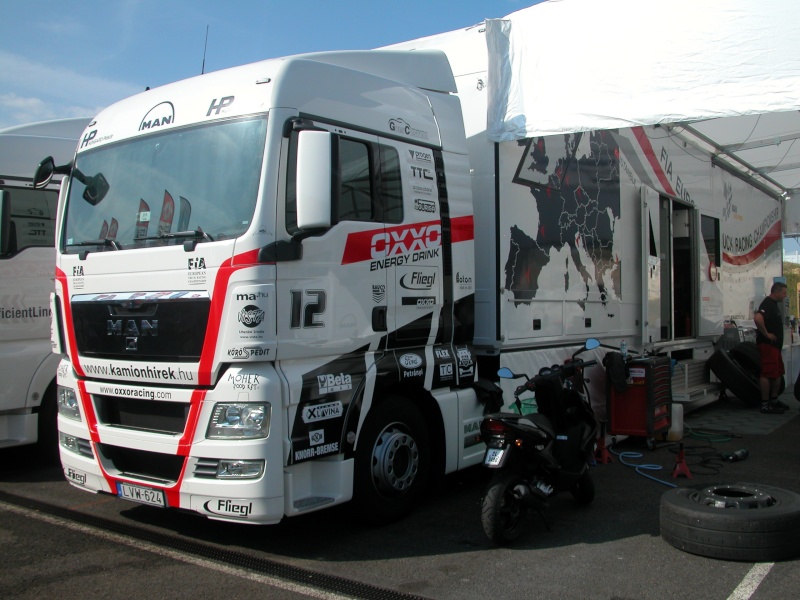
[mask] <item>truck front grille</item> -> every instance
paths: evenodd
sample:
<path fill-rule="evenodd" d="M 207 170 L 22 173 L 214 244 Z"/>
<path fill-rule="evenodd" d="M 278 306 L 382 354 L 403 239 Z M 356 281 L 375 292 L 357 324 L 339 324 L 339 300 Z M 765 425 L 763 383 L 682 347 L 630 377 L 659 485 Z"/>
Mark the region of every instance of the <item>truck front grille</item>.
<path fill-rule="evenodd" d="M 173 484 L 178 481 L 186 457 L 127 448 L 103 444 L 97 444 L 98 454 L 105 470 L 114 475 L 119 475 L 146 480 L 163 485 Z"/>
<path fill-rule="evenodd" d="M 74 331 L 79 355 L 92 358 L 121 359 L 127 361 L 198 362 L 202 351 L 210 309 L 210 299 L 205 292 L 156 292 L 140 294 L 143 298 L 131 299 L 132 294 L 90 294 L 75 296 L 71 300 Z"/>
<path fill-rule="evenodd" d="M 135 399 L 103 395 L 94 395 L 93 398 L 98 420 L 101 424 L 130 429 L 174 435 L 183 433 L 187 422 L 190 405 L 185 403 Z"/>

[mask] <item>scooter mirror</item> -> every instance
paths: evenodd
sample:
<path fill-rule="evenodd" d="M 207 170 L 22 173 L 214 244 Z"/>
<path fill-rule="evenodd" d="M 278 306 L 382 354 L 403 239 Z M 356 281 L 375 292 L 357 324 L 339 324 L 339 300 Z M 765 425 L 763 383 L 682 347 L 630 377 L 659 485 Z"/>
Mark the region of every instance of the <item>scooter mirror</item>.
<path fill-rule="evenodd" d="M 600 346 L 601 345 L 600 341 L 594 338 L 588 338 L 585 343 L 584 346 L 586 350 L 591 350 L 596 348 Z"/>
<path fill-rule="evenodd" d="M 497 374 L 500 378 L 504 378 L 511 379 L 518 377 L 509 369 L 504 367 L 498 370 Z"/>

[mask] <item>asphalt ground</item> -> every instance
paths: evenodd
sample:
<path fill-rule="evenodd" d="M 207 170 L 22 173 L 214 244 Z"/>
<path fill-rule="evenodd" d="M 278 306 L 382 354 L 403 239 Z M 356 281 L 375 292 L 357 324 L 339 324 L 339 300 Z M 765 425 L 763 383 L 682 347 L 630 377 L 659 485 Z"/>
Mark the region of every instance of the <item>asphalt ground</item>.
<path fill-rule="evenodd" d="M 659 500 L 673 486 L 749 482 L 771 485 L 800 493 L 800 405 L 789 392 L 782 397 L 792 408 L 785 415 L 764 415 L 734 399 L 717 402 L 686 416 L 682 443 L 689 475 L 673 477 L 679 445 L 659 442 L 651 451 L 643 438 L 628 438 L 610 447 L 611 462 L 591 467 L 598 495 L 590 507 L 578 507 L 568 494 L 555 497 L 545 519 L 533 516 L 527 534 L 511 547 L 497 548 L 484 536 L 480 522 L 480 504 L 490 472 L 479 467 L 450 476 L 413 515 L 395 524 L 377 528 L 366 526 L 344 506 L 283 521 L 277 526 L 257 527 L 209 521 L 192 514 L 137 505 L 109 496 L 88 494 L 65 483 L 58 466 L 29 461 L 21 448 L 0 453 L 0 597 L 162 598 L 343 597 L 418 597 L 444 599 L 468 599 L 532 597 L 618 600 L 658 598 L 749 599 L 800 598 L 800 559 L 762 564 L 719 560 L 692 555 L 669 546 L 659 535 Z M 749 451 L 746 460 L 728 463 L 721 456 L 745 448 Z M 317 586 L 332 578 L 352 583 L 351 588 Z M 263 565 L 279 567 L 277 571 L 264 571 Z"/>

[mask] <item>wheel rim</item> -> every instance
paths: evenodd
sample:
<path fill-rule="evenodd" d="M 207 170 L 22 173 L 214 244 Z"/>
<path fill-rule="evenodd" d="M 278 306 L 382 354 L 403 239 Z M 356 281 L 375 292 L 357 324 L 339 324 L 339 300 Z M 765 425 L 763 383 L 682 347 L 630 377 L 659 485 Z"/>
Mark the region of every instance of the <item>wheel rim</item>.
<path fill-rule="evenodd" d="M 410 434 L 400 428 L 396 423 L 385 428 L 376 441 L 372 456 L 372 475 L 376 488 L 383 493 L 390 494 L 398 494 L 406 492 L 411 486 L 418 473 L 420 460 L 418 447 L 416 442 Z"/>
<path fill-rule="evenodd" d="M 520 501 L 515 493 L 515 486 L 508 486 L 504 491 L 499 509 L 499 525 L 504 532 L 513 532 L 518 525 L 522 517 L 522 507 Z"/>
<path fill-rule="evenodd" d="M 771 495 L 754 487 L 734 485 L 724 485 L 708 487 L 690 494 L 689 498 L 698 503 L 712 508 L 739 509 L 748 510 L 773 506 L 779 502 Z"/>

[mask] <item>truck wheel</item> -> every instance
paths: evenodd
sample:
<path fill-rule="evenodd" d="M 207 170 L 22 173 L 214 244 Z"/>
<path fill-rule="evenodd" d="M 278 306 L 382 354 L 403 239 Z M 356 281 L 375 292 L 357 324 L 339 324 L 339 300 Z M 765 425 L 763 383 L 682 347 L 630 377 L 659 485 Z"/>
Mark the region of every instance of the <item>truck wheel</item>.
<path fill-rule="evenodd" d="M 758 377 L 760 373 L 761 366 L 760 355 L 757 344 L 753 342 L 741 342 L 729 350 L 731 357 L 744 369 Z"/>
<path fill-rule="evenodd" d="M 495 543 L 499 545 L 505 545 L 517 539 L 524 531 L 527 521 L 527 510 L 513 488 L 524 483 L 520 476 L 510 471 L 501 470 L 495 473 L 490 481 L 486 494 L 482 502 L 482 510 L 481 519 L 484 532 Z"/>
<path fill-rule="evenodd" d="M 738 398 L 748 404 L 759 404 L 761 400 L 761 395 L 758 377 L 741 366 L 738 362 L 734 360 L 728 352 L 719 348 L 708 360 L 707 363 L 710 369 L 722 383 L 726 389 L 731 391 Z"/>
<path fill-rule="evenodd" d="M 575 484 L 570 489 L 570 493 L 579 505 L 588 505 L 592 503 L 595 497 L 595 487 L 589 470 L 587 468 Z"/>
<path fill-rule="evenodd" d="M 366 418 L 359 440 L 355 458 L 355 473 L 354 504 L 360 518 L 374 524 L 388 523 L 399 519 L 408 514 L 420 500 L 428 481 L 431 462 L 428 433 L 422 414 L 409 400 L 399 397 L 389 397 L 371 409 Z"/>
<path fill-rule="evenodd" d="M 662 538 L 673 546 L 684 551 L 706 557 L 751 562 L 767 562 L 790 559 L 800 555 L 800 494 L 772 486 L 749 483 L 735 483 L 709 486 L 692 486 L 672 489 L 662 495 L 660 503 L 660 524 Z"/>

